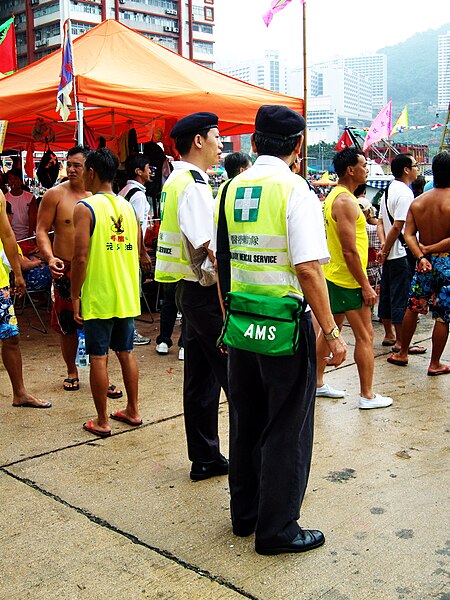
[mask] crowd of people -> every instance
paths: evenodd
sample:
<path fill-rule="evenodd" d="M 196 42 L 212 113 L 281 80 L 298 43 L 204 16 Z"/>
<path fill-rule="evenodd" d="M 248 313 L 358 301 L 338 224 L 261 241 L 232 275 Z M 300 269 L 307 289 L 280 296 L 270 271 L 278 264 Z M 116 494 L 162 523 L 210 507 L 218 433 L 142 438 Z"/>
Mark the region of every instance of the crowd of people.
<path fill-rule="evenodd" d="M 430 309 L 435 320 L 428 376 L 449 374 L 450 367 L 440 362 L 450 328 L 450 152 L 440 152 L 433 161 L 434 188 L 415 197 L 410 187 L 417 178 L 417 163 L 411 154 L 398 155 L 391 164 L 394 178 L 382 202 L 378 220 L 363 194 L 368 172 L 364 152 L 352 147 L 337 153 L 333 162 L 338 181 L 322 205 L 306 180 L 296 174 L 306 123 L 301 115 L 284 106 L 261 106 L 257 113 L 251 143 L 257 158 L 253 165 L 246 154 L 232 153 L 224 163 L 229 177 L 214 200 L 206 171 L 218 161 L 222 148 L 217 115 L 203 111 L 181 118 L 170 132 L 181 159 L 175 162 L 162 191 L 154 277 L 161 285 L 171 313 L 163 316 L 156 351 L 166 355 L 172 343 L 173 324 L 179 310 L 183 320 L 181 348 L 184 356 L 183 409 L 191 480 L 198 481 L 229 475 L 232 526 L 235 536 L 255 535 L 255 550 L 261 554 L 301 553 L 324 544 L 323 532 L 301 528 L 298 522 L 311 464 L 315 397 L 344 397 L 324 381 L 326 366 L 340 366 L 347 357 L 347 346 L 340 332 L 345 321 L 349 324 L 355 339 L 354 357 L 359 377 L 358 407 L 363 410 L 389 407 L 394 399 L 374 392 L 373 311 L 380 295 L 378 314 L 385 328 L 384 345 L 393 347 L 388 363 L 406 367 L 409 355 L 425 352 L 425 348 L 411 343 L 419 315 Z M 11 295 L 23 296 L 26 286 L 14 228 L 16 211 L 20 219 L 20 235 L 27 238 L 35 231 L 39 258 L 32 268 L 47 268 L 53 281 L 52 327 L 60 335 L 61 353 L 67 372 L 63 389 L 71 393 L 80 389 L 76 358 L 79 330 L 83 328 L 90 361 L 90 385 L 97 416 L 82 425 L 88 433 L 104 438 L 111 436 L 110 418 L 134 427 L 142 424 L 138 398 L 139 373 L 132 349 L 139 337 L 134 320 L 140 313 L 141 280 L 152 268 L 144 243 L 148 211 L 144 189 L 151 176 L 149 162 L 142 154 L 128 159 L 127 185 L 116 195 L 113 186 L 119 162 L 107 147 L 91 151 L 78 145 L 67 152 L 67 181 L 47 190 L 36 213 L 33 199 L 21 192 L 11 173 L 11 202 L 0 193 L 0 236 L 4 252 L 0 257 L 6 269 L 0 267 L 0 335 L 3 361 L 13 387 L 13 406 L 47 409 L 52 405 L 29 394 L 24 385 L 17 323 Z M 108 355 L 110 348 L 119 359 L 127 400 L 126 408 L 107 415 L 107 399 L 124 395 L 108 378 Z M 221 451 L 218 429 L 218 409 L 221 390 L 228 398 L 230 418 L 229 460 Z"/>

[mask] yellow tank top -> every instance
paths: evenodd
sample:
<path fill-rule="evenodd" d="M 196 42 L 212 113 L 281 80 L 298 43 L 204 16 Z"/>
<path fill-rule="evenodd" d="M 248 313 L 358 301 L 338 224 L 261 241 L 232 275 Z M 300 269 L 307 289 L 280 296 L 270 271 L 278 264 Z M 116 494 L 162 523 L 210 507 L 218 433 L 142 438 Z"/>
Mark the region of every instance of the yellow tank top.
<path fill-rule="evenodd" d="M 328 248 L 330 253 L 330 259 L 329 263 L 323 266 L 326 279 L 339 286 L 352 289 L 361 287 L 348 269 L 343 253 L 337 230 L 337 224 L 332 215 L 332 209 L 334 201 L 339 194 L 343 193 L 350 194 L 359 210 L 359 214 L 356 223 L 356 246 L 361 262 L 362 267 L 365 272 L 368 259 L 368 238 L 366 228 L 366 220 L 358 205 L 356 198 L 344 187 L 337 185 L 330 193 L 327 197 L 324 203 L 323 209 Z"/>
<path fill-rule="evenodd" d="M 138 227 L 135 214 L 130 204 L 123 197 L 98 193 L 82 202 L 92 210 L 95 225 L 90 239 L 89 258 L 86 270 L 86 276 L 81 293 L 82 315 L 86 320 L 133 317 L 140 315 L 139 278 Z"/>

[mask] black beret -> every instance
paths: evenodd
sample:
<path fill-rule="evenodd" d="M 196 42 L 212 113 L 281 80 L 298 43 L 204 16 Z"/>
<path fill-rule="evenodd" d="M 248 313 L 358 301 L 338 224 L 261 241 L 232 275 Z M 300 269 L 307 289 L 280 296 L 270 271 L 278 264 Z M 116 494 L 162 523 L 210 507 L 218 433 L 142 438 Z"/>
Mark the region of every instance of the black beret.
<path fill-rule="evenodd" d="M 279 105 L 263 105 L 258 110 L 255 121 L 255 129 L 256 133 L 275 139 L 285 140 L 299 136 L 306 126 L 305 120 L 302 115 L 285 106 Z"/>
<path fill-rule="evenodd" d="M 218 117 L 216 114 L 209 112 L 198 112 L 182 118 L 178 121 L 170 132 L 170 136 L 174 139 L 184 135 L 197 132 L 203 129 L 210 129 L 218 126 Z"/>

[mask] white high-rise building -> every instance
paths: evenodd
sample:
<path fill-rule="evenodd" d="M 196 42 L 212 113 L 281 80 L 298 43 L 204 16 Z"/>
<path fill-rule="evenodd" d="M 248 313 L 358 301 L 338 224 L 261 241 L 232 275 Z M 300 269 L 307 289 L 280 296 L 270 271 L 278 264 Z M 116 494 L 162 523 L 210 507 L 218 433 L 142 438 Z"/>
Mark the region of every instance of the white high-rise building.
<path fill-rule="evenodd" d="M 98 0 L 94 1 L 80 0 L 1 0 L 0 5 L 0 22 L 4 21 L 14 12 L 19 69 L 60 48 L 63 34 L 63 25 L 67 17 L 71 19 L 72 38 L 77 37 L 106 19 L 114 19 L 124 24 L 183 56 L 209 67 L 213 67 L 214 63 L 213 51 L 214 47 L 214 0 Z"/>
<path fill-rule="evenodd" d="M 372 111 L 374 117 L 387 102 L 387 56 L 383 54 L 364 54 L 362 55 L 340 59 L 343 63 L 344 67 L 360 73 L 368 78 L 371 83 Z"/>
<path fill-rule="evenodd" d="M 332 61 L 309 67 L 308 74 L 307 121 L 308 139 L 308 144 L 315 144 L 321 141 L 329 143 L 336 142 L 345 126 L 363 127 L 369 125 L 372 119 L 372 88 L 370 80 L 359 72 L 349 69 Z M 288 79 L 288 93 L 294 96 L 303 97 L 303 68 L 298 68 L 290 71 Z"/>
<path fill-rule="evenodd" d="M 286 78 L 287 74 L 286 65 L 280 60 L 278 51 L 266 50 L 263 58 L 259 59 L 252 59 L 241 61 L 232 65 L 218 66 L 216 69 L 223 73 L 266 89 L 282 93 L 286 93 L 287 89 L 287 83 Z"/>
<path fill-rule="evenodd" d="M 450 102 L 450 30 L 447 33 L 438 37 L 438 110 L 447 110 Z"/>

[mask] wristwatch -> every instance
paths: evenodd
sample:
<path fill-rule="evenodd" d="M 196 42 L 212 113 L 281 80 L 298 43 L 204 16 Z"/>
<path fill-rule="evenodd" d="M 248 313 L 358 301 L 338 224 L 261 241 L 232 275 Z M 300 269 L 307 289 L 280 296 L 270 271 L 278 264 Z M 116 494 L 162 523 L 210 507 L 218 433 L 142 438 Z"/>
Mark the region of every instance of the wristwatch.
<path fill-rule="evenodd" d="M 340 331 L 338 327 L 336 325 L 327 335 L 324 331 L 324 339 L 328 341 L 330 341 L 336 339 L 340 336 Z"/>

